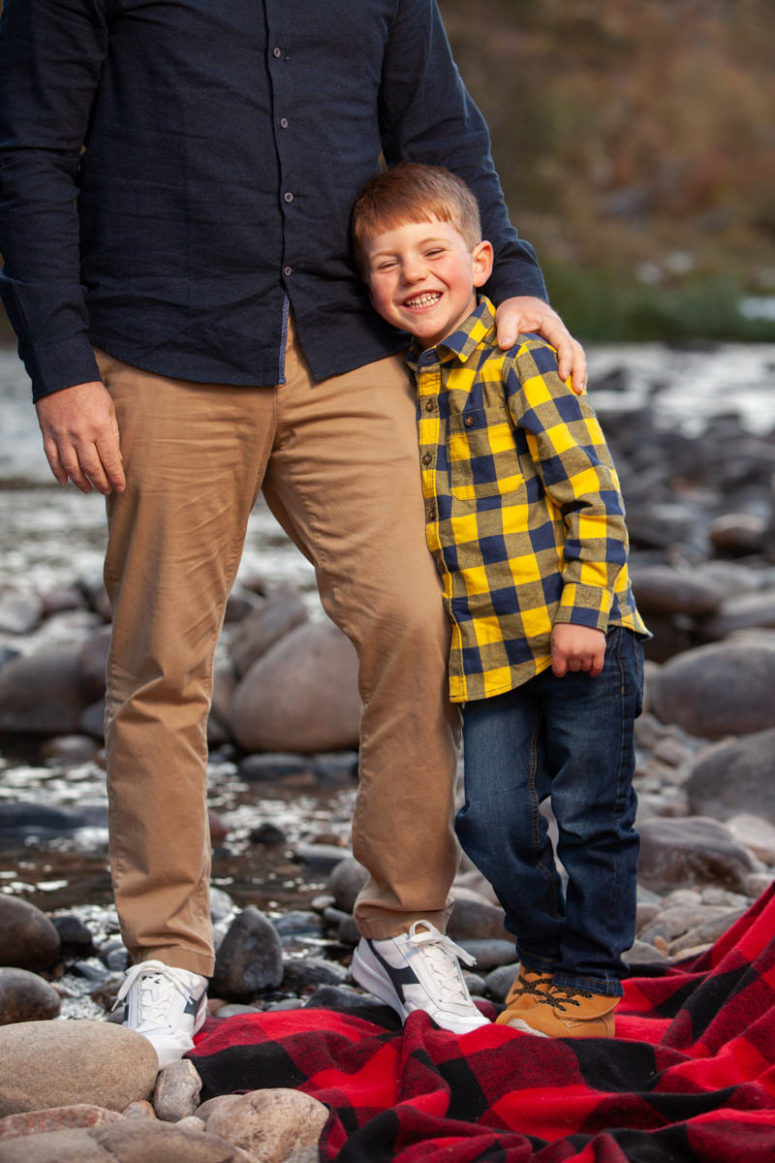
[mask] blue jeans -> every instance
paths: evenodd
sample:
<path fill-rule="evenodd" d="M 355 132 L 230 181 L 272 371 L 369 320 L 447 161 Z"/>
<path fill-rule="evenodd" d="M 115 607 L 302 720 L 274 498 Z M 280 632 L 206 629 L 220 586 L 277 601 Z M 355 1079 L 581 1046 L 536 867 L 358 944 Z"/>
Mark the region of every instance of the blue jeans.
<path fill-rule="evenodd" d="M 616 626 L 608 632 L 603 672 L 593 679 L 581 671 L 558 678 L 548 669 L 509 693 L 465 704 L 464 713 L 465 802 L 456 817 L 456 830 L 464 851 L 491 883 L 506 914 L 506 926 L 516 937 L 518 958 L 531 969 L 552 972 L 557 984 L 620 997 L 626 968 L 620 956 L 634 941 L 639 838 L 634 826 L 637 800 L 632 784 L 635 765 L 633 725 L 642 708 L 643 650 L 639 639 L 630 631 Z M 538 806 L 549 796 L 558 827 L 557 856 L 568 877 L 564 891 L 546 821 Z"/>

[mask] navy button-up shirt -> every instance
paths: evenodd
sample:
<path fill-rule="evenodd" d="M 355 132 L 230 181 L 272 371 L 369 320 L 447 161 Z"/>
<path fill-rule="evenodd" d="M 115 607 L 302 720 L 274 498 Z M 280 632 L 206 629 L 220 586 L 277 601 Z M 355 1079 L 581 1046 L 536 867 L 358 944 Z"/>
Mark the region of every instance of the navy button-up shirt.
<path fill-rule="evenodd" d="M 375 316 L 354 269 L 349 239 L 350 211 L 355 192 L 379 168 L 381 154 L 390 165 L 402 159 L 446 165 L 470 183 L 481 205 L 485 235 L 496 246 L 497 270 L 487 289 L 492 298 L 546 293 L 533 251 L 511 228 L 491 159 L 488 131 L 456 70 L 434 0 L 5 0 L 0 25 L 0 246 L 5 262 L 0 289 L 37 397 L 98 377 L 92 345 L 146 370 L 202 382 L 255 385 L 282 383 L 286 311 L 292 305 L 303 350 L 318 380 L 383 357 L 404 347 L 406 339 Z"/>

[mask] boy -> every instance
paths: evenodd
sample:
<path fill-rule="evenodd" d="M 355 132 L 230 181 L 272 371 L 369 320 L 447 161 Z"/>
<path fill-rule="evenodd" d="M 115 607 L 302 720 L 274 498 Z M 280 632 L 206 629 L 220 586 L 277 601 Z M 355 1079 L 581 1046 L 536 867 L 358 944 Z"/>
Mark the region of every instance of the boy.
<path fill-rule="evenodd" d="M 416 377 L 420 452 L 428 544 L 438 568 L 452 629 L 449 674 L 451 700 L 464 705 L 465 801 L 455 825 L 465 852 L 492 883 L 517 942 L 520 970 L 498 1022 L 541 1036 L 611 1036 L 625 968 L 621 955 L 634 941 L 638 837 L 635 827 L 633 723 L 641 708 L 644 627 L 630 591 L 623 505 L 614 466 L 593 411 L 559 378 L 554 350 L 536 335 L 523 335 L 508 353 L 498 349 L 491 302 L 475 295 L 492 270 L 492 246 L 481 238 L 477 202 L 463 182 L 440 167 L 403 164 L 374 178 L 358 193 L 353 216 L 354 243 L 373 305 L 383 317 L 415 337 L 407 360 Z M 558 827 L 557 855 L 568 878 L 564 891 L 540 803 L 549 796 Z"/>

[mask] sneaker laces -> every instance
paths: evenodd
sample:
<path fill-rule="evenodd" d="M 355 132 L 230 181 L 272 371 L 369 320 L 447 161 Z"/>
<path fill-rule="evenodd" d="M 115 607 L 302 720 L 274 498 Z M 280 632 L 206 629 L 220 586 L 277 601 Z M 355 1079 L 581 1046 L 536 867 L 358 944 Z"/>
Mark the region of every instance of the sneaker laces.
<path fill-rule="evenodd" d="M 133 986 L 138 982 L 138 1024 L 157 1026 L 168 1024 L 171 995 L 175 991 L 188 1001 L 191 995 L 191 988 L 182 981 L 180 970 L 175 970 L 159 961 L 149 960 L 130 967 L 126 972 L 124 980 L 117 994 L 113 1010 L 125 999 Z"/>
<path fill-rule="evenodd" d="M 476 964 L 476 959 L 427 921 L 419 921 L 413 923 L 409 931 L 409 944 L 422 950 L 431 973 L 443 991 L 448 990 L 452 991 L 460 1002 L 470 1004 L 470 998 L 462 978 L 459 961 L 470 967 Z"/>

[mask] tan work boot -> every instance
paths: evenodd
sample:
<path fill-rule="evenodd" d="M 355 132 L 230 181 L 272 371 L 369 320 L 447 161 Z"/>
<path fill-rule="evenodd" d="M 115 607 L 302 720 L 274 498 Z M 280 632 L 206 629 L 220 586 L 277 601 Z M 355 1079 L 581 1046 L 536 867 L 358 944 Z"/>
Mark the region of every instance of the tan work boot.
<path fill-rule="evenodd" d="M 511 1024 L 513 1018 L 520 1016 L 522 1012 L 535 1006 L 543 999 L 552 983 L 552 974 L 533 970 L 522 964 L 506 998 L 506 1009 L 500 1013 L 496 1019 L 496 1024 Z"/>
<path fill-rule="evenodd" d="M 517 1013 L 508 1023 L 512 1027 L 535 1035 L 547 1037 L 614 1037 L 614 1011 L 620 998 L 593 993 L 569 987 L 552 985 L 543 997 L 534 1005 Z"/>

